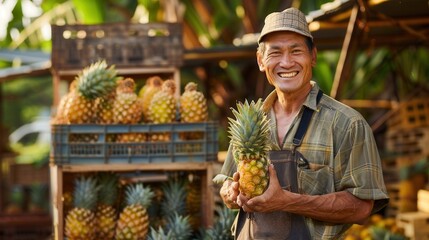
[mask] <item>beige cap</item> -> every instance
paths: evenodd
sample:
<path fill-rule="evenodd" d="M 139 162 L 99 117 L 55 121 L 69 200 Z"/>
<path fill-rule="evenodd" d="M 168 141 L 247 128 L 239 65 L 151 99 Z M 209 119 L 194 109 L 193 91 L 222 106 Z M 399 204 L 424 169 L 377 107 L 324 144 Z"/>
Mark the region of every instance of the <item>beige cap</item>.
<path fill-rule="evenodd" d="M 309 30 L 305 15 L 299 10 L 295 8 L 288 8 L 281 12 L 274 12 L 268 15 L 265 19 L 264 26 L 258 39 L 258 43 L 260 43 L 263 37 L 270 33 L 274 32 L 283 31 L 292 31 L 313 39 L 310 31 Z"/>

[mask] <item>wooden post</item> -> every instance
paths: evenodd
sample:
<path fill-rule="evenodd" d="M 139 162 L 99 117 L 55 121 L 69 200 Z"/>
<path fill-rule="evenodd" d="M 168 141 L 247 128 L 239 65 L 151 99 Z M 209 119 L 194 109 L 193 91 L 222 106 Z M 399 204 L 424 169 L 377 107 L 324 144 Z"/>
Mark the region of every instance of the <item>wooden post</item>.
<path fill-rule="evenodd" d="M 339 99 L 342 88 L 345 82 L 349 80 L 352 68 L 353 59 L 355 58 L 357 50 L 361 37 L 362 31 L 358 25 L 358 21 L 361 16 L 361 12 L 359 9 L 359 4 L 356 3 L 353 8 L 351 14 L 344 42 L 342 48 L 339 61 L 336 70 L 333 85 L 331 91 L 330 96 L 334 98 Z"/>

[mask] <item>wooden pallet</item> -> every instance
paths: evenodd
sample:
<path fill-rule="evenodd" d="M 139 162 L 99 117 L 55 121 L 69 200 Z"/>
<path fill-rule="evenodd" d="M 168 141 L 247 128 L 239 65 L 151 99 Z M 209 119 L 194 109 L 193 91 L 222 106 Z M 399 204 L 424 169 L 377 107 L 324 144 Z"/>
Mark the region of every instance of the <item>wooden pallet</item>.
<path fill-rule="evenodd" d="M 429 126 L 429 100 L 426 98 L 417 98 L 404 102 L 400 103 L 399 107 L 395 113 L 387 122 L 389 129 L 411 129 L 416 128 L 425 127 Z"/>
<path fill-rule="evenodd" d="M 386 149 L 390 152 L 400 155 L 423 156 L 427 156 L 429 153 L 429 148 L 427 148 L 429 141 L 429 127 L 424 127 L 420 128 L 416 128 L 406 130 L 402 129 L 388 130 L 386 134 Z"/>

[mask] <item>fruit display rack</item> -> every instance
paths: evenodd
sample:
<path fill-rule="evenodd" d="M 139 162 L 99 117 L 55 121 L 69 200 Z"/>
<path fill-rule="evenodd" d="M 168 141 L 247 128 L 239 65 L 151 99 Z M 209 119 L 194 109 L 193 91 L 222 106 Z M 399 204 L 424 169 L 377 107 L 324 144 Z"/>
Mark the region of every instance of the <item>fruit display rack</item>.
<path fill-rule="evenodd" d="M 78 175 L 102 172 L 114 172 L 120 174 L 151 174 L 160 175 L 177 172 L 188 172 L 197 174 L 201 180 L 201 226 L 207 227 L 212 225 L 214 216 L 213 165 L 217 160 L 218 148 L 217 123 L 211 122 L 187 123 L 176 122 L 161 124 L 143 123 L 133 124 L 53 124 L 51 130 L 50 181 L 51 189 L 53 233 L 55 239 L 63 240 L 65 236 L 66 197 L 65 190 L 69 190 L 71 184 L 70 180 Z M 180 68 L 182 64 L 183 47 L 182 42 L 182 25 L 175 23 L 157 23 L 139 24 L 116 23 L 112 24 L 52 26 L 52 47 L 53 105 L 54 113 L 58 106 L 62 95 L 60 89 L 63 82 L 70 84 L 85 67 L 97 60 L 104 59 L 110 65 L 115 65 L 118 75 L 125 78 L 130 77 L 138 81 L 156 75 L 164 79 L 173 79 L 176 86 L 180 86 Z M 116 136 L 129 133 L 144 134 L 148 140 L 135 142 L 120 142 L 112 140 Z M 151 134 L 167 134 L 168 138 L 163 141 L 151 140 Z M 91 135 L 91 141 L 76 141 L 76 135 Z M 183 136 L 194 132 L 199 137 L 193 138 Z M 180 87 L 175 88 L 176 97 L 180 96 Z"/>

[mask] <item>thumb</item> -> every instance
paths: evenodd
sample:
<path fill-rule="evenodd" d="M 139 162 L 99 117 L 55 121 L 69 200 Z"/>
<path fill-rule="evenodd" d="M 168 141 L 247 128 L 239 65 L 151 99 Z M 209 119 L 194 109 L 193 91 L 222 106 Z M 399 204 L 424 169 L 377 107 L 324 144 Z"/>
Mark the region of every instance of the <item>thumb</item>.
<path fill-rule="evenodd" d="M 275 169 L 273 164 L 270 164 L 269 167 L 269 176 L 270 186 L 272 183 L 279 184 L 280 184 L 278 178 L 277 173 Z"/>

